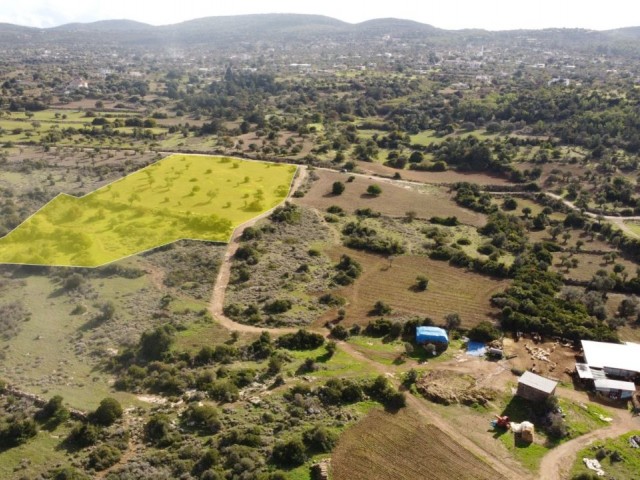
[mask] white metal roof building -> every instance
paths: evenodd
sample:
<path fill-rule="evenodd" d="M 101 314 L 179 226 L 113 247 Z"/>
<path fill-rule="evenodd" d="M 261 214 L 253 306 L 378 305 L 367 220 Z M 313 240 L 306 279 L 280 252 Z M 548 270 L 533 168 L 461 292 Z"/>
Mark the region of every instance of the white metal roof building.
<path fill-rule="evenodd" d="M 592 369 L 599 369 L 604 371 L 608 375 L 616 376 L 626 378 L 630 378 L 640 375 L 640 344 L 632 343 L 627 343 L 619 344 L 582 340 L 582 345 L 586 364 Z"/>
<path fill-rule="evenodd" d="M 528 371 L 526 371 L 518 380 L 518 386 L 516 395 L 532 401 L 544 400 L 547 397 L 554 394 L 557 386 L 557 382 L 538 375 Z"/>
<path fill-rule="evenodd" d="M 636 389 L 635 383 L 609 379 L 595 379 L 594 382 L 595 387 L 598 392 L 605 394 L 611 398 L 621 398 L 619 399 L 631 398 Z"/>

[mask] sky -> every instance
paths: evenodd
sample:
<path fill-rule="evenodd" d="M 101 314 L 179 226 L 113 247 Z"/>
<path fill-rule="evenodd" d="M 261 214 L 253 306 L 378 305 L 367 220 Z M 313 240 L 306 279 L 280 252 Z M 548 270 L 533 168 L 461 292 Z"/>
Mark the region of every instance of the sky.
<path fill-rule="evenodd" d="M 370 19 L 391 17 L 409 19 L 447 29 L 482 28 L 490 30 L 554 28 L 584 28 L 600 30 L 631 26 L 640 26 L 640 1 L 636 0 L 400 0 L 234 0 L 0 0 L 0 22 L 39 27 L 50 27 L 72 22 L 87 22 L 110 19 L 128 19 L 156 25 L 165 25 L 207 16 L 232 15 L 255 13 L 299 13 L 327 15 L 353 24 Z"/>

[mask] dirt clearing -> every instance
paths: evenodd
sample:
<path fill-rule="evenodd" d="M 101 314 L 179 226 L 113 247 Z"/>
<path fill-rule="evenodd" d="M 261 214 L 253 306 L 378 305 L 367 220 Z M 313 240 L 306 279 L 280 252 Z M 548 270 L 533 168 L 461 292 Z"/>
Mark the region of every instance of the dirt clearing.
<path fill-rule="evenodd" d="M 446 189 L 442 187 L 413 185 L 405 183 L 391 183 L 387 181 L 355 175 L 353 182 L 347 182 L 349 174 L 316 169 L 315 173 L 318 177 L 304 197 L 295 200 L 296 203 L 325 211 L 329 206 L 336 205 L 351 213 L 356 209 L 363 208 L 370 208 L 385 215 L 395 217 L 405 216 L 407 212 L 412 211 L 420 218 L 456 216 L 461 223 L 477 226 L 483 226 L 486 222 L 486 216 L 457 206 Z M 342 195 L 335 195 L 331 193 L 333 182 L 341 181 L 346 187 Z M 382 187 L 382 193 L 376 197 L 366 194 L 367 188 L 374 183 Z"/>

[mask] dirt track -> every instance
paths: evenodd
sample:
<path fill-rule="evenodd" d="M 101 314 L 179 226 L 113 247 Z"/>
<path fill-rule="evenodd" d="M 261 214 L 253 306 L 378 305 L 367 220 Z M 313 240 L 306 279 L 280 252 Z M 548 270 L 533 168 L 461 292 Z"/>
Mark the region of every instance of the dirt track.
<path fill-rule="evenodd" d="M 278 335 L 297 331 L 297 328 L 267 328 L 248 325 L 236 322 L 224 315 L 224 302 L 226 290 L 229 282 L 231 267 L 231 261 L 239 246 L 240 238 L 245 229 L 256 224 L 260 220 L 270 215 L 276 207 L 242 224 L 235 229 L 230 239 L 218 272 L 209 306 L 209 310 L 212 316 L 224 327 L 230 330 L 247 333 L 260 333 L 266 331 L 270 333 Z M 292 183 L 287 200 L 290 199 L 292 194 L 298 189 L 305 179 L 307 174 L 307 169 L 304 167 L 298 167 L 297 174 Z"/>
<path fill-rule="evenodd" d="M 588 433 L 552 449 L 543 457 L 540 468 L 540 480 L 555 480 L 568 478 L 570 470 L 578 452 L 595 441 L 618 437 L 631 430 L 640 428 L 640 419 L 632 417 L 630 413 L 623 409 L 612 409 L 614 419 L 611 426 L 599 429 Z M 588 401 L 587 395 L 583 392 L 578 392 L 563 388 L 558 388 L 557 392 L 559 396 L 580 402 Z"/>
<path fill-rule="evenodd" d="M 512 458 L 497 458 L 492 456 L 484 449 L 466 437 L 429 407 L 426 401 L 409 394 L 407 398 L 407 414 L 416 414 L 426 422 L 443 433 L 448 437 L 445 442 L 449 449 L 460 447 L 486 462 L 491 469 L 497 473 L 490 478 L 521 479 L 530 479 L 534 477 Z M 640 428 L 640 421 L 630 418 L 627 412 L 616 412 L 614 423 L 609 427 L 595 431 L 565 443 L 553 449 L 543 458 L 538 478 L 545 480 L 556 480 L 565 478 L 575 458 L 576 453 L 594 440 L 616 437 L 634 428 Z M 269 332 L 275 335 L 296 331 L 298 328 L 261 328 L 236 322 L 224 315 L 223 311 L 225 292 L 230 278 L 231 260 L 239 246 L 239 240 L 244 230 L 270 214 L 271 210 L 237 227 L 232 235 L 219 270 L 209 307 L 211 314 L 223 326 L 232 331 L 251 333 Z M 401 383 L 395 374 L 395 368 L 371 360 L 347 343 L 339 341 L 339 347 L 354 358 L 371 366 L 374 370 L 387 377 L 397 386 Z M 300 186 L 306 177 L 307 172 L 304 167 L 299 167 L 299 174 L 294 180 L 289 196 Z M 581 393 L 560 388 L 559 395 L 574 399 Z M 401 475 L 396 478 L 406 478 L 399 472 L 395 472 Z M 430 475 L 424 478 L 438 478 Z M 326 330 L 319 333 L 327 334 Z M 588 400 L 581 397 L 581 401 Z"/>

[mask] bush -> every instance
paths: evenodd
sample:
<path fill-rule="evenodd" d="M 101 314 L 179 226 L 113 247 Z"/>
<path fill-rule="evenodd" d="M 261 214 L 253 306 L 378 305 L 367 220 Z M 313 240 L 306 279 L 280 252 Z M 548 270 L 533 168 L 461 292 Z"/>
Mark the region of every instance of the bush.
<path fill-rule="evenodd" d="M 65 278 L 63 285 L 64 290 L 74 290 L 80 287 L 84 280 L 82 276 L 78 273 L 74 273 Z"/>
<path fill-rule="evenodd" d="M 39 419 L 52 421 L 56 425 L 61 423 L 69 418 L 69 411 L 62 405 L 63 399 L 61 396 L 57 395 L 50 399 L 47 403 L 40 411 L 37 416 Z"/>
<path fill-rule="evenodd" d="M 319 334 L 313 333 L 303 329 L 299 329 L 295 334 L 286 334 L 277 339 L 276 343 L 278 347 L 285 348 L 291 350 L 313 350 L 323 345 L 324 341 L 324 337 Z"/>
<path fill-rule="evenodd" d="M 215 381 L 210 387 L 208 391 L 209 396 L 213 399 L 219 402 L 224 403 L 230 403 L 239 400 L 239 391 L 237 386 L 232 382 L 228 380 L 224 379 Z"/>
<path fill-rule="evenodd" d="M 348 338 L 349 334 L 348 330 L 343 326 L 341 325 L 337 325 L 331 329 L 331 337 L 336 339 L 339 340 L 345 340 Z"/>
<path fill-rule="evenodd" d="M 373 308 L 370 313 L 374 315 L 381 315 L 379 316 L 385 315 L 391 313 L 392 310 L 390 306 L 386 303 L 380 300 L 378 300 L 375 304 Z"/>
<path fill-rule="evenodd" d="M 422 275 L 418 275 L 416 278 L 416 282 L 415 286 L 416 290 L 422 291 L 426 290 L 428 286 L 429 280 L 426 276 Z"/>
<path fill-rule="evenodd" d="M 285 442 L 279 442 L 274 446 L 272 454 L 273 461 L 280 466 L 291 467 L 302 465 L 306 461 L 305 450 L 305 446 L 300 438 L 295 438 Z"/>
<path fill-rule="evenodd" d="M 88 466 L 98 471 L 104 470 L 115 464 L 121 459 L 121 451 L 112 445 L 105 444 L 99 446 L 89 454 L 88 461 Z"/>
<path fill-rule="evenodd" d="M 49 472 L 48 477 L 52 480 L 90 480 L 90 477 L 86 475 L 82 472 L 78 470 L 71 467 L 60 467 L 62 468 L 57 468 Z"/>
<path fill-rule="evenodd" d="M 123 410 L 120 404 L 115 398 L 107 397 L 101 401 L 99 406 L 91 415 L 91 421 L 94 423 L 105 426 L 111 426 L 117 419 L 122 418 Z"/>
<path fill-rule="evenodd" d="M 142 334 L 139 344 L 139 352 L 146 360 L 160 360 L 169 350 L 174 340 L 175 330 L 173 326 L 167 324 L 167 325 L 160 326 L 151 331 L 147 331 Z"/>
<path fill-rule="evenodd" d="M 277 299 L 269 303 L 265 304 L 264 309 L 266 313 L 274 314 L 278 314 L 283 313 L 291 309 L 293 305 L 291 301 L 287 299 Z"/>
<path fill-rule="evenodd" d="M 489 342 L 498 339 L 500 336 L 500 332 L 491 322 L 487 321 L 483 321 L 468 331 L 468 336 L 471 340 L 479 342 Z"/>
<path fill-rule="evenodd" d="M 66 439 L 66 443 L 82 448 L 95 444 L 98 440 L 99 432 L 98 428 L 91 424 L 86 423 L 77 423 L 72 429 Z"/>
<path fill-rule="evenodd" d="M 37 435 L 38 431 L 36 423 L 32 418 L 13 416 L 8 418 L 8 422 L 5 424 L 0 424 L 0 447 L 11 448 L 24 444 L 31 438 Z"/>
<path fill-rule="evenodd" d="M 320 453 L 328 453 L 332 451 L 337 442 L 338 437 L 335 433 L 330 431 L 323 426 L 316 426 L 303 433 L 303 442 L 312 451 Z"/>
<path fill-rule="evenodd" d="M 379 185 L 375 184 L 370 184 L 366 191 L 367 194 L 375 197 L 379 196 L 382 192 L 382 189 Z"/>
<path fill-rule="evenodd" d="M 201 405 L 191 404 L 186 410 L 183 415 L 186 422 L 194 425 L 199 430 L 208 434 L 213 434 L 219 431 L 221 424 L 217 409 L 208 405 Z"/>
<path fill-rule="evenodd" d="M 456 226 L 460 224 L 460 223 L 456 216 L 445 217 L 441 217 L 435 216 L 430 218 L 430 223 L 445 226 Z"/>
<path fill-rule="evenodd" d="M 159 447 L 164 447 L 170 445 L 175 439 L 170 420 L 165 414 L 154 414 L 145 425 L 144 429 L 145 439 L 150 442 Z"/>
<path fill-rule="evenodd" d="M 345 184 L 339 181 L 337 181 L 333 183 L 332 187 L 332 191 L 331 191 L 333 195 L 340 195 L 344 192 L 345 188 Z"/>

